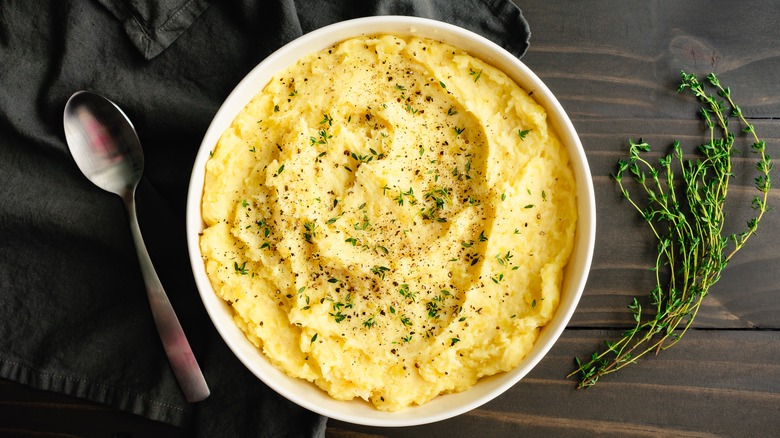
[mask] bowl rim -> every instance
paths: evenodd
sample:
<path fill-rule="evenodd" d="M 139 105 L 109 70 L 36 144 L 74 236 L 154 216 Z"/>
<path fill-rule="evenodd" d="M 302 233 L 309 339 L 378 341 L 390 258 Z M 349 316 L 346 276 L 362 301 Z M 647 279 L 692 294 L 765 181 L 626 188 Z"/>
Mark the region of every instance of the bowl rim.
<path fill-rule="evenodd" d="M 510 52 L 484 37 L 461 27 L 440 21 L 417 17 L 386 15 L 345 20 L 312 31 L 286 44 L 258 63 L 233 89 L 212 119 L 197 152 L 188 188 L 186 207 L 186 236 L 190 261 L 196 285 L 209 317 L 223 340 L 247 369 L 269 387 L 292 402 L 313 412 L 341 421 L 369 426 L 390 427 L 421 425 L 448 419 L 476 408 L 495 398 L 517 383 L 540 362 L 560 336 L 574 313 L 583 292 L 591 266 L 595 243 L 596 217 L 593 183 L 584 149 L 571 121 L 559 102 L 539 77 Z M 533 91 L 535 100 L 544 108 L 569 156 L 577 187 L 578 220 L 573 251 L 565 271 L 559 304 L 553 318 L 541 331 L 532 349 L 514 370 L 481 379 L 475 386 L 463 392 L 441 395 L 428 403 L 397 412 L 386 412 L 370 407 L 371 411 L 365 410 L 363 401 L 340 401 L 333 399 L 309 382 L 288 376 L 268 363 L 258 363 L 258 356 L 265 358 L 232 322 L 229 306 L 215 294 L 206 274 L 200 251 L 199 238 L 204 226 L 201 215 L 201 203 L 206 161 L 223 132 L 254 95 L 261 90 L 274 74 L 304 56 L 351 37 L 378 34 L 416 35 L 445 42 L 466 51 L 503 71 L 527 91 Z M 577 263 L 578 269 L 573 273 L 573 262 Z M 469 396 L 481 384 L 480 391 Z M 437 398 L 448 401 L 436 403 Z"/>

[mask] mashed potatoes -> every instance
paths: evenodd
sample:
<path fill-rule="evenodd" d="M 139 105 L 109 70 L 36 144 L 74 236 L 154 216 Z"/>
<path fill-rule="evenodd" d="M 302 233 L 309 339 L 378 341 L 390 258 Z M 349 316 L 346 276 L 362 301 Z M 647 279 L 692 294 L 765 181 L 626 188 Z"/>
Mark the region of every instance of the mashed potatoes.
<path fill-rule="evenodd" d="M 480 378 L 514 368 L 531 349 L 540 328 L 550 320 L 558 305 L 563 268 L 571 252 L 576 223 L 575 184 L 565 149 L 548 126 L 544 110 L 501 71 L 450 46 L 429 40 L 385 35 L 352 39 L 303 59 L 277 76 L 251 101 L 222 136 L 207 165 L 202 210 L 206 226 L 200 242 L 205 265 L 215 291 L 235 309 L 235 322 L 274 365 L 292 376 L 312 381 L 336 399 L 363 398 L 383 410 L 397 410 L 427 401 L 442 393 L 466 390 Z"/>

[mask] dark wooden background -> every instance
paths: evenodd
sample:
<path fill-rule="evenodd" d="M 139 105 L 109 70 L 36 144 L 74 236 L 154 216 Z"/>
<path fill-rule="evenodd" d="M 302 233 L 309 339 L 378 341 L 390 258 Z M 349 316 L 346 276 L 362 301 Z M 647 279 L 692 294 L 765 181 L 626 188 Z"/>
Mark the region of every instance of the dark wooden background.
<path fill-rule="evenodd" d="M 732 92 L 774 156 L 780 148 L 780 3 L 776 1 L 580 1 L 518 0 L 533 32 L 530 50 L 522 60 L 536 72 L 558 97 L 579 132 L 591 166 L 598 206 L 597 242 L 592 270 L 581 302 L 567 330 L 548 356 L 524 379 L 499 398 L 467 414 L 435 424 L 394 430 L 364 427 L 329 421 L 329 437 L 401 436 L 405 437 L 458 436 L 780 436 L 780 211 L 768 213 L 758 234 L 733 260 L 707 298 L 694 327 L 676 347 L 606 378 L 587 391 L 576 391 L 574 381 L 563 378 L 573 368 L 573 357 L 588 355 L 606 339 L 615 339 L 631 322 L 627 307 L 633 297 L 646 295 L 652 285 L 653 241 L 645 225 L 622 199 L 610 176 L 618 159 L 626 157 L 627 139 L 643 137 L 662 151 L 675 139 L 691 146 L 703 141 L 701 124 L 696 117 L 697 106 L 689 96 L 675 93 L 681 69 L 702 75 L 714 71 Z M 189 432 L 105 407 L 0 381 L 0 435 L 29 436 L 188 436 Z M 737 157 L 728 215 L 737 228 L 750 216 L 749 202 L 752 197 L 752 157 Z M 780 191 L 771 191 L 769 204 L 780 208 Z"/>

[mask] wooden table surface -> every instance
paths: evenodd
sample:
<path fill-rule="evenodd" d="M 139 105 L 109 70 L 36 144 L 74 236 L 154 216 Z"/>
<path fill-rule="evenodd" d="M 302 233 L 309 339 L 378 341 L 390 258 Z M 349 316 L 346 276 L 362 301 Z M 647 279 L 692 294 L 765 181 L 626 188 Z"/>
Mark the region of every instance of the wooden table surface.
<path fill-rule="evenodd" d="M 676 347 L 606 378 L 589 390 L 575 390 L 575 382 L 564 377 L 573 367 L 573 356 L 586 357 L 606 339 L 616 339 L 632 322 L 627 307 L 634 296 L 645 297 L 653 285 L 654 242 L 647 227 L 623 199 L 610 176 L 618 159 L 627 157 L 628 138 L 644 138 L 661 150 L 675 138 L 690 146 L 704 141 L 702 124 L 696 117 L 697 104 L 688 96 L 675 93 L 681 69 L 701 75 L 714 71 L 727 86 L 768 146 L 770 156 L 780 149 L 780 4 L 775 1 L 580 1 L 518 0 L 533 32 L 530 50 L 522 60 L 540 76 L 562 103 L 580 134 L 591 168 L 597 199 L 597 239 L 592 269 L 582 300 L 562 338 L 532 372 L 503 395 L 477 409 L 453 419 L 429 425 L 395 429 L 370 428 L 329 421 L 329 437 L 400 436 L 407 437 L 462 436 L 780 436 L 780 210 L 780 190 L 771 190 L 768 202 L 776 209 L 765 216 L 757 236 L 734 258 L 708 296 L 693 328 Z M 189 436 L 190 432 L 83 401 L 31 389 L 0 380 L 0 436 Z M 739 226 L 749 217 L 753 181 L 751 156 L 737 157 L 728 218 Z"/>

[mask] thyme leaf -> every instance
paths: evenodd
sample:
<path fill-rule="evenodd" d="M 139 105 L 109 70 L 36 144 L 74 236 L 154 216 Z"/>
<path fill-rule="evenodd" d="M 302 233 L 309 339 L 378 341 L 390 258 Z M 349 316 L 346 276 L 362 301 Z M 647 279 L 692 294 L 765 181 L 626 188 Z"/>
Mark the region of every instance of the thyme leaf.
<path fill-rule="evenodd" d="M 657 256 L 654 268 L 656 284 L 650 292 L 649 306 L 643 307 L 635 297 L 629 308 L 635 324 L 616 341 L 605 341 L 605 347 L 584 360 L 575 357 L 576 368 L 568 377 L 579 375 L 579 389 L 593 386 L 601 377 L 615 372 L 650 353 L 658 353 L 677 344 L 691 326 L 710 288 L 720 279 L 724 269 L 732 258 L 756 232 L 757 226 L 766 212 L 772 165 L 763 141 L 758 138 L 754 128 L 744 117 L 740 108 L 732 99 L 730 89 L 722 86 L 715 74 L 709 74 L 702 83 L 695 75 L 683 71 L 678 92 L 690 91 L 702 105 L 700 113 L 709 132 L 708 141 L 698 147 L 699 157 L 685 157 L 679 142 L 675 141 L 669 153 L 661 157 L 656 166 L 644 156 L 652 149 L 647 142 L 629 140 L 629 159 L 618 161 L 618 169 L 614 178 L 626 201 L 644 218 L 657 239 Z M 732 170 L 735 135 L 728 123 L 733 118 L 743 126 L 742 130 L 753 142 L 752 152 L 757 155 L 755 187 L 759 192 L 750 203 L 755 215 L 740 234 L 724 235 L 725 207 Z M 637 202 L 635 193 L 642 195 L 646 199 Z"/>

